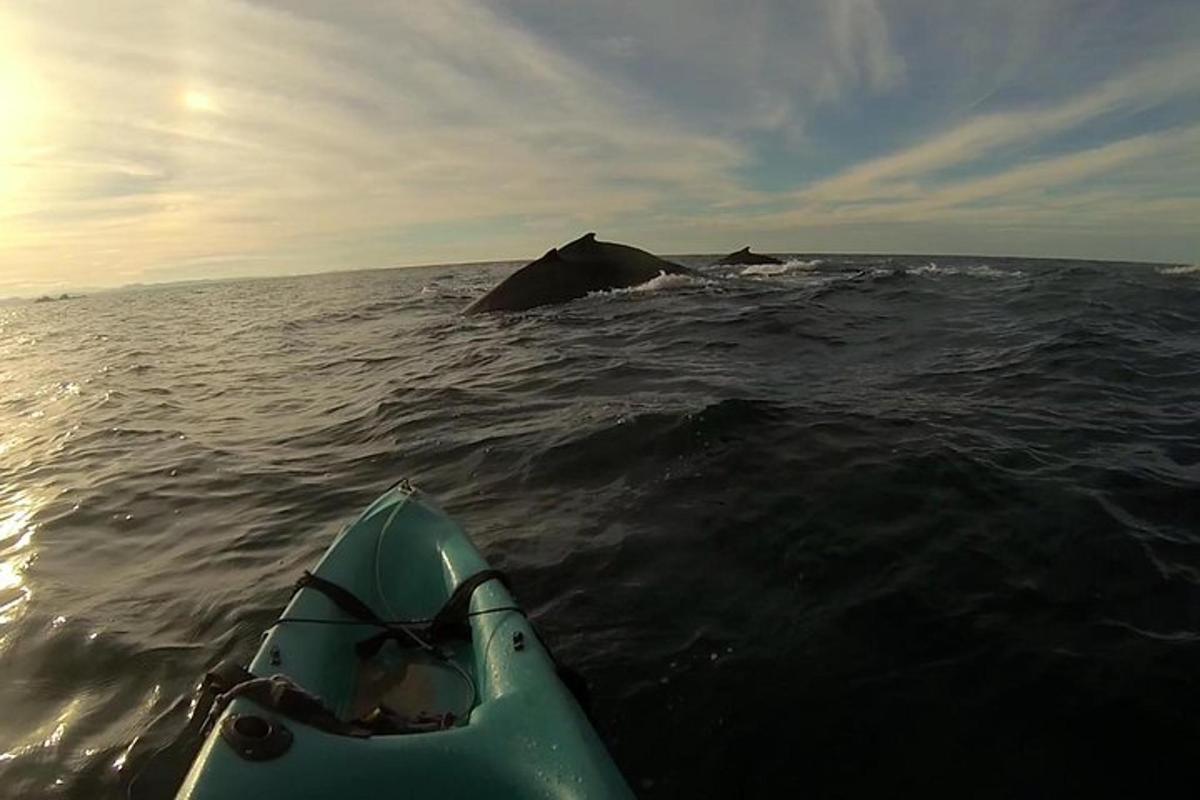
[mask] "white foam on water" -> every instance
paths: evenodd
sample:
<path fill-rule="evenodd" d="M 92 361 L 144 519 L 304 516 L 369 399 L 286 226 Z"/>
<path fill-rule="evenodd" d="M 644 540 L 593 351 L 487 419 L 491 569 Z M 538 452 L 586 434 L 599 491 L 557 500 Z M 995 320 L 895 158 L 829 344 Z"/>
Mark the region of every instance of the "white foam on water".
<path fill-rule="evenodd" d="M 1007 270 L 999 269 L 985 264 L 976 266 L 966 267 L 964 273 L 975 277 L 994 278 L 1003 278 L 1022 277 L 1026 274 L 1021 270 L 1017 269 Z"/>
<path fill-rule="evenodd" d="M 744 277 L 767 277 L 783 275 L 791 272 L 808 270 L 823 263 L 821 259 L 811 260 L 792 260 L 779 264 L 763 264 L 746 266 L 739 274 Z"/>
<path fill-rule="evenodd" d="M 1194 264 L 1192 265 L 1179 265 L 1166 267 L 1156 270 L 1157 274 L 1171 276 L 1194 275 L 1200 275 L 1200 264 Z"/>
<path fill-rule="evenodd" d="M 926 265 L 905 270 L 909 275 L 932 276 L 964 276 L 991 279 L 1000 279 L 1018 277 L 1022 277 L 1026 274 L 1021 270 L 1015 269 L 1011 270 L 999 269 L 986 264 L 963 266 L 944 266 L 931 261 Z"/>
<path fill-rule="evenodd" d="M 714 283 L 711 279 L 696 275 L 669 273 L 663 271 L 653 278 L 635 286 L 589 292 L 587 296 L 606 296 L 637 293 L 655 292 L 692 286 L 705 286 Z"/>
<path fill-rule="evenodd" d="M 691 286 L 705 285 L 712 282 L 710 280 L 691 275 L 683 274 L 660 272 L 658 276 L 646 282 L 630 288 L 629 291 L 638 292 L 649 292 Z"/>
<path fill-rule="evenodd" d="M 740 275 L 745 277 L 756 276 L 775 276 L 783 274 L 789 271 L 787 266 L 783 264 L 764 264 L 747 266 L 741 270 Z"/>

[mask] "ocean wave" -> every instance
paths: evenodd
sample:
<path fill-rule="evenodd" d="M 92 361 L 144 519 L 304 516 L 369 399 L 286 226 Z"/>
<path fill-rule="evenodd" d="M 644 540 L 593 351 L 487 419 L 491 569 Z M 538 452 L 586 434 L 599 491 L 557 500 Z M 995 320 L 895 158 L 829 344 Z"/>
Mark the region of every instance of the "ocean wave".
<path fill-rule="evenodd" d="M 746 266 L 739 274 L 744 277 L 774 277 L 798 271 L 806 271 L 825 263 L 821 258 L 811 260 L 792 260 L 779 264 L 761 264 Z"/>
<path fill-rule="evenodd" d="M 944 266 L 932 261 L 925 265 L 905 270 L 910 274 L 918 276 L 963 276 L 990 279 L 1020 278 L 1025 276 L 1024 270 L 1016 269 L 1001 269 L 985 264 L 958 266 Z"/>
<path fill-rule="evenodd" d="M 422 286 L 418 294 L 422 299 L 443 300 L 460 300 L 464 301 L 474 299 L 487 291 L 486 287 L 476 291 L 473 287 L 453 286 L 447 285 L 437 282 L 431 282 Z"/>
<path fill-rule="evenodd" d="M 714 283 L 712 279 L 697 275 L 670 273 L 664 271 L 647 281 L 634 286 L 589 292 L 587 296 L 592 297 L 614 296 L 630 294 L 648 293 L 692 287 L 708 286 Z"/>
<path fill-rule="evenodd" d="M 1156 270 L 1157 274 L 1169 276 L 1200 275 L 1200 264 L 1195 264 L 1191 265 L 1179 265 L 1164 267 Z"/>
<path fill-rule="evenodd" d="M 535 475 L 554 475 L 561 480 L 572 476 L 585 481 L 607 481 L 630 471 L 629 453 L 635 451 L 653 455 L 651 462 L 655 471 L 677 459 L 695 460 L 714 450 L 733 444 L 744 445 L 753 434 L 768 431 L 773 422 L 782 418 L 782 410 L 770 402 L 740 398 L 728 398 L 707 403 L 700 407 L 673 410 L 657 409 L 635 409 L 599 420 L 591 429 L 566 431 L 559 441 L 531 455 L 528 469 Z"/>

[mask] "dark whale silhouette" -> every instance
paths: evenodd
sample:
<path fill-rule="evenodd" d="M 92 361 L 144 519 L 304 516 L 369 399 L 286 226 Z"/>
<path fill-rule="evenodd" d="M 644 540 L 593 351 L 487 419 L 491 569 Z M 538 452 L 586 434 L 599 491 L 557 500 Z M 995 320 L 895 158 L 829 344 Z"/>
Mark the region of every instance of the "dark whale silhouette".
<path fill-rule="evenodd" d="M 466 308 L 464 313 L 470 314 L 495 311 L 518 311 L 546 305 L 562 303 L 585 296 L 592 292 L 640 285 L 662 274 L 695 274 L 692 270 L 657 257 L 645 251 L 624 244 L 596 241 L 594 232 L 588 234 L 560 248 L 554 249 L 518 270 Z"/>
<path fill-rule="evenodd" d="M 740 250 L 729 254 L 714 263 L 718 265 L 748 265 L 771 264 L 782 264 L 782 261 L 771 256 L 752 252 L 749 247 L 745 247 Z"/>

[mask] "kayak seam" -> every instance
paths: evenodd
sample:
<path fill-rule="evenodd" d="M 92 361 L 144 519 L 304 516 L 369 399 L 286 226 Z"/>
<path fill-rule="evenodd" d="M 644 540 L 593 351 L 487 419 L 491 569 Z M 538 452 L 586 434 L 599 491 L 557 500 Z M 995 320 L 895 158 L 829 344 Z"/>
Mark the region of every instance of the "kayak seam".
<path fill-rule="evenodd" d="M 377 593 L 389 616 L 396 616 L 383 590 L 380 569 L 382 547 L 385 535 L 399 512 L 406 506 L 411 494 L 406 494 L 394 506 L 391 512 L 378 533 L 375 550 L 374 565 L 374 573 Z"/>
<path fill-rule="evenodd" d="M 406 505 L 415 492 L 405 480 L 400 490 L 405 492 L 402 499 L 396 503 L 377 535 L 374 563 L 374 570 L 377 594 L 389 616 L 396 616 L 383 589 L 380 568 L 384 539 L 397 515 Z M 425 651 L 438 657 L 458 674 L 466 684 L 470 692 L 470 700 L 467 706 L 467 716 L 469 717 L 479 698 L 479 692 L 474 679 L 452 656 L 435 647 L 404 625 L 395 626 L 407 635 Z"/>

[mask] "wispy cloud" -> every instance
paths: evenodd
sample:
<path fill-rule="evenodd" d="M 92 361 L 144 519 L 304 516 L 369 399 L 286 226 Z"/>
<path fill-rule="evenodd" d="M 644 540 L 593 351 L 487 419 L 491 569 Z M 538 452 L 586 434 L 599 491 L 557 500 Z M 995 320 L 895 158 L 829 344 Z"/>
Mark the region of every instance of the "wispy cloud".
<path fill-rule="evenodd" d="M 906 64 L 903 58 L 892 46 L 888 23 L 883 12 L 875 0 L 843 0 L 831 5 L 828 20 L 828 34 L 832 47 L 832 57 L 822 76 L 821 96 L 836 98 L 843 95 L 845 83 L 864 85 L 875 91 L 891 90 L 903 83 L 906 75 Z"/>
<path fill-rule="evenodd" d="M 1010 226 L 1019 221 L 1029 224 L 1063 226 L 1110 225 L 1117 222 L 1123 226 L 1179 224 L 1180 219 L 1165 219 L 1151 208 L 1200 208 L 1200 198 L 1186 195 L 1131 199 L 1129 191 L 1072 191 L 1079 182 L 1098 176 L 1128 180 L 1135 177 L 1148 159 L 1185 157 L 1200 150 L 1200 127 L 1184 130 L 1136 137 L 1078 153 L 1040 161 L 981 178 L 949 183 L 927 192 L 914 191 L 906 200 L 887 203 L 865 203 L 829 209 L 814 209 L 808 213 L 808 225 L 818 218 L 828 222 L 918 222 L 931 219 L 968 221 Z"/>
<path fill-rule="evenodd" d="M 932 176 L 947 168 L 977 160 L 1002 147 L 1023 142 L 1037 141 L 1117 111 L 1133 111 L 1158 104 L 1177 96 L 1200 93 L 1200 49 L 1192 48 L 1141 66 L 1131 73 L 1108 80 L 1098 87 L 1049 107 L 991 114 L 975 117 L 891 155 L 867 161 L 805 190 L 804 196 L 833 202 L 889 193 L 888 183 Z"/>
<path fill-rule="evenodd" d="M 65 23 L 48 17 L 19 20 L 25 58 L 37 71 L 41 146 L 8 158 L 21 189 L 3 209 L 6 258 L 93 263 L 113 224 L 136 226 L 137 247 L 111 253 L 112 266 L 146 265 L 256 248 L 284 249 L 314 235 L 354 235 L 365 230 L 500 216 L 554 214 L 569 206 L 602 214 L 646 207 L 664 192 L 684 198 L 720 182 L 745 155 L 736 144 L 681 127 L 662 115 L 644 113 L 637 98 L 482 7 L 460 2 L 378 9 L 370 19 L 335 22 L 229 2 L 193 6 L 151 5 L 122 13 L 83 14 Z"/>

